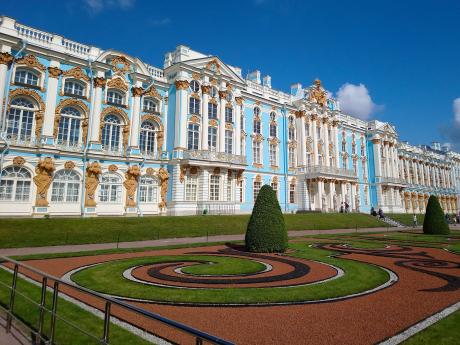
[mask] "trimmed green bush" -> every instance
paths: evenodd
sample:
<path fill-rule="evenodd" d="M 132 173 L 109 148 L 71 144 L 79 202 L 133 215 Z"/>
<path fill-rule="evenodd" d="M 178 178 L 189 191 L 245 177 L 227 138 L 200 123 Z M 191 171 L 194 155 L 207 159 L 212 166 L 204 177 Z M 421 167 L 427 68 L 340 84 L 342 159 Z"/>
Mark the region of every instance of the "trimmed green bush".
<path fill-rule="evenodd" d="M 261 189 L 257 197 L 248 225 L 245 237 L 246 249 L 251 252 L 264 252 L 268 253 L 279 252 L 285 252 L 288 246 L 288 237 L 283 215 L 274 190 L 269 185 L 264 185 Z"/>
<path fill-rule="evenodd" d="M 448 225 L 445 219 L 443 211 L 436 196 L 431 195 L 428 202 L 424 219 L 423 226 L 423 232 L 426 234 L 449 234 L 450 230 Z"/>

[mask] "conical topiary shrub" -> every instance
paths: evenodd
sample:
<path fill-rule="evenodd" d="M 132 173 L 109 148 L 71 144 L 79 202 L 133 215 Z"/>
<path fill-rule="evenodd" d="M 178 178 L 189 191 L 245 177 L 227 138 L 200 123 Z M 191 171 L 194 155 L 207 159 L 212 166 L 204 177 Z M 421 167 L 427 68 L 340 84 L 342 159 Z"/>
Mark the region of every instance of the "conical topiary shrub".
<path fill-rule="evenodd" d="M 283 215 L 274 190 L 269 185 L 264 185 L 261 189 L 257 197 L 247 228 L 245 239 L 246 249 L 251 252 L 264 252 L 268 253 L 279 252 L 285 252 L 288 246 L 288 240 L 286 228 Z"/>
<path fill-rule="evenodd" d="M 423 232 L 426 234 L 449 234 L 450 230 L 448 225 L 445 219 L 443 211 L 436 196 L 432 195 L 429 198 L 426 210 L 423 226 Z"/>

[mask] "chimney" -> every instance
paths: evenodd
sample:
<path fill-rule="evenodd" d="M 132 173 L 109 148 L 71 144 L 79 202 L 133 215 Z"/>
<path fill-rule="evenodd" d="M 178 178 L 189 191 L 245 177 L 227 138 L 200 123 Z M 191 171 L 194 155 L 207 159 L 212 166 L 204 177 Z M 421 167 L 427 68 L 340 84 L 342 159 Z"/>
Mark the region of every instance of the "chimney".
<path fill-rule="evenodd" d="M 302 90 L 302 86 L 301 83 L 296 83 L 291 85 L 291 95 L 294 96 L 298 96 L 300 95 Z"/>
<path fill-rule="evenodd" d="M 271 88 L 271 76 L 269 75 L 267 75 L 263 77 L 263 85 L 268 87 Z"/>
<path fill-rule="evenodd" d="M 258 84 L 261 84 L 260 73 L 259 69 L 254 71 L 248 74 L 247 79 Z"/>

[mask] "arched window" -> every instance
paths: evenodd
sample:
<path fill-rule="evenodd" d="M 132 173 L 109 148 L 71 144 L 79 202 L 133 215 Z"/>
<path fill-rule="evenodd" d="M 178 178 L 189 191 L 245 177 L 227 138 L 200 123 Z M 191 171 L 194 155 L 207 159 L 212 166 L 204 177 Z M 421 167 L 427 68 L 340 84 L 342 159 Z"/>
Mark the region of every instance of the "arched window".
<path fill-rule="evenodd" d="M 256 119 L 254 119 L 253 124 L 254 129 L 254 133 L 259 134 L 261 133 L 261 124 L 260 120 Z"/>
<path fill-rule="evenodd" d="M 85 85 L 72 79 L 68 79 L 65 81 L 64 90 L 64 94 L 67 95 L 84 97 L 85 95 Z"/>
<path fill-rule="evenodd" d="M 107 95 L 107 103 L 114 105 L 123 105 L 124 103 L 124 97 L 122 93 L 116 90 L 108 90 Z"/>
<path fill-rule="evenodd" d="M 295 128 L 291 126 L 290 126 L 288 130 L 288 138 L 290 141 L 294 141 L 295 139 Z"/>
<path fill-rule="evenodd" d="M 307 137 L 310 136 L 310 127 L 309 123 L 305 123 L 305 134 Z"/>
<path fill-rule="evenodd" d="M 62 109 L 60 118 L 59 123 L 57 140 L 58 144 L 61 144 L 69 146 L 73 146 L 79 144 L 80 126 L 81 116 L 80 112 L 76 109 L 72 107 L 67 107 Z"/>
<path fill-rule="evenodd" d="M 270 137 L 275 138 L 277 137 L 277 127 L 276 123 L 272 122 L 270 124 Z"/>
<path fill-rule="evenodd" d="M 110 173 L 105 173 L 101 179 L 99 199 L 101 203 L 121 203 L 122 197 L 122 184 L 120 176 L 118 174 Z"/>
<path fill-rule="evenodd" d="M 31 86 L 38 86 L 39 84 L 39 77 L 36 73 L 26 69 L 17 69 L 15 75 L 15 83 L 20 84 Z"/>
<path fill-rule="evenodd" d="M 188 150 L 198 150 L 199 146 L 199 126 L 196 124 L 190 123 L 188 126 L 188 139 L 187 144 Z"/>
<path fill-rule="evenodd" d="M 295 185 L 294 183 L 290 183 L 289 188 L 289 203 L 295 203 Z"/>
<path fill-rule="evenodd" d="M 212 88 L 211 86 L 210 92 L 210 96 L 212 97 L 216 97 L 218 93 L 218 92 L 217 88 L 213 86 Z"/>
<path fill-rule="evenodd" d="M 155 143 L 156 127 L 152 122 L 148 121 L 144 121 L 141 126 L 140 138 L 140 142 L 139 144 L 141 152 L 145 154 L 151 154 L 155 152 Z"/>
<path fill-rule="evenodd" d="M 79 175 L 75 171 L 71 170 L 59 170 L 55 175 L 53 180 L 52 189 L 51 202 L 61 202 L 74 203 L 78 202 L 79 197 L 80 181 Z"/>
<path fill-rule="evenodd" d="M 104 119 L 104 124 L 102 132 L 102 147 L 107 150 L 118 151 L 121 147 L 120 139 L 121 133 L 121 122 L 119 118 L 115 115 L 109 114 Z"/>
<path fill-rule="evenodd" d="M 1 174 L 0 193 L 0 200 L 5 201 L 29 201 L 31 181 L 31 176 L 30 172 L 26 169 L 22 167 L 14 166 L 10 166 L 2 170 Z"/>
<path fill-rule="evenodd" d="M 253 199 L 254 203 L 256 202 L 258 194 L 259 194 L 262 184 L 260 181 L 256 181 L 256 179 L 253 184 Z"/>
<path fill-rule="evenodd" d="M 200 85 L 199 84 L 196 80 L 192 80 L 190 83 L 190 90 L 194 93 L 198 93 L 200 89 Z"/>
<path fill-rule="evenodd" d="M 288 121 L 289 125 L 294 126 L 294 117 L 293 116 L 289 116 Z"/>
<path fill-rule="evenodd" d="M 189 113 L 199 115 L 200 113 L 200 99 L 192 96 L 189 100 Z"/>
<path fill-rule="evenodd" d="M 152 176 L 142 176 L 140 179 L 140 194 L 139 198 L 141 203 L 154 203 L 158 202 L 158 182 L 156 178 Z"/>
<path fill-rule="evenodd" d="M 270 120 L 271 122 L 275 122 L 276 120 L 276 114 L 275 112 L 271 112 L 270 115 Z"/>
<path fill-rule="evenodd" d="M 34 115 L 34 106 L 32 102 L 26 98 L 22 97 L 19 97 L 12 100 L 8 115 L 7 130 L 7 134 L 12 137 L 22 140 L 30 139 L 32 134 Z"/>
<path fill-rule="evenodd" d="M 260 108 L 256 107 L 253 109 L 253 113 L 255 117 L 256 116 L 258 117 L 260 114 Z"/>
<path fill-rule="evenodd" d="M 143 101 L 143 111 L 146 112 L 157 112 L 157 102 L 155 101 L 151 98 L 144 98 Z"/>

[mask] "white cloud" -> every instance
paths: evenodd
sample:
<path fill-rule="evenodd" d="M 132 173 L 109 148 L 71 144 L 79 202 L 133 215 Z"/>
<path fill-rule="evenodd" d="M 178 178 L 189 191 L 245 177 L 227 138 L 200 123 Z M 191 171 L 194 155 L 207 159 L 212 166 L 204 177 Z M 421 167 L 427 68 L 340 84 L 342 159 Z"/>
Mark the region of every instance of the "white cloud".
<path fill-rule="evenodd" d="M 105 9 L 118 9 L 125 10 L 134 6 L 135 2 L 135 0 L 85 0 L 86 5 L 88 9 L 91 13 L 98 13 Z"/>
<path fill-rule="evenodd" d="M 460 125 L 460 98 L 456 98 L 453 102 L 453 106 L 454 118 L 455 122 Z"/>
<path fill-rule="evenodd" d="M 165 18 L 156 19 L 152 19 L 150 22 L 152 26 L 163 26 L 167 25 L 171 23 L 171 19 L 168 17 L 163 17 Z"/>
<path fill-rule="evenodd" d="M 340 87 L 337 93 L 337 99 L 340 103 L 340 107 L 342 111 L 349 114 L 365 120 L 369 119 L 373 111 L 377 110 L 379 107 L 373 102 L 371 97 L 366 86 L 362 84 L 357 85 L 346 83 Z"/>

